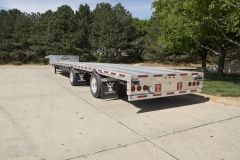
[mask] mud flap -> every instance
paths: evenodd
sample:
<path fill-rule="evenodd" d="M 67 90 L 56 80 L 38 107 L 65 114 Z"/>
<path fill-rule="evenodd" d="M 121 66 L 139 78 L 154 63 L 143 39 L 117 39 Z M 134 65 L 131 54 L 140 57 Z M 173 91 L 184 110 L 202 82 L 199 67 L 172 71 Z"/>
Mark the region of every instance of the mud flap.
<path fill-rule="evenodd" d="M 112 78 L 102 78 L 102 82 L 101 97 L 103 99 L 112 99 L 110 98 L 118 99 L 119 97 L 119 80 Z"/>
<path fill-rule="evenodd" d="M 83 71 L 79 71 L 75 73 L 76 75 L 76 79 L 77 85 L 87 85 L 87 82 L 85 74 L 87 74 L 87 73 Z"/>

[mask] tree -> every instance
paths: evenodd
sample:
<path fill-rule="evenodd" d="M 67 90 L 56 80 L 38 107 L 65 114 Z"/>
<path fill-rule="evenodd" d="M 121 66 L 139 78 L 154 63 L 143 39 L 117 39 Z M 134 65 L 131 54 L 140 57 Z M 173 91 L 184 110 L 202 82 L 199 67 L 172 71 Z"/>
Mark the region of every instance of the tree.
<path fill-rule="evenodd" d="M 46 47 L 48 50 L 46 54 L 48 55 L 52 54 L 54 55 L 58 54 L 67 55 L 74 54 L 75 52 L 75 48 L 73 38 L 74 40 L 74 33 L 76 32 L 77 28 L 76 23 L 74 20 L 74 12 L 71 8 L 70 6 L 64 5 L 60 7 L 59 6 L 56 12 L 54 12 L 48 27 L 46 39 L 47 40 Z"/>
<path fill-rule="evenodd" d="M 8 12 L 4 10 L 1 10 L 0 13 L 0 17 L 1 21 L 0 26 L 0 64 L 2 64 L 7 63 L 11 61 L 11 58 L 9 54 L 9 51 L 13 50 L 12 49 L 11 45 L 9 40 L 11 39 L 13 31 L 13 28 L 11 27 L 12 23 L 12 18 Z"/>
<path fill-rule="evenodd" d="M 163 52 L 163 47 L 158 41 L 158 39 L 161 35 L 161 33 L 159 25 L 159 21 L 158 17 L 152 16 L 149 21 L 149 25 L 146 30 L 147 33 L 144 38 L 144 51 L 143 58 L 148 61 L 155 62 L 163 62 L 164 60 Z"/>
<path fill-rule="evenodd" d="M 114 26 L 115 26 L 115 38 L 113 42 L 114 42 L 115 46 L 115 53 L 117 56 L 119 62 L 122 58 L 122 54 L 124 53 L 128 55 L 129 56 L 131 56 L 131 54 L 134 54 L 135 49 L 135 45 L 132 44 L 136 38 L 137 30 L 133 20 L 132 17 L 131 13 L 122 6 L 120 2 L 113 7 L 113 9 L 115 18 L 117 21 Z"/>
<path fill-rule="evenodd" d="M 155 10 L 155 14 L 159 15 L 160 21 L 160 26 L 162 31 L 162 35 L 160 38 L 160 42 L 164 44 L 167 48 L 178 50 L 182 52 L 199 53 L 206 53 L 209 51 L 217 55 L 218 55 L 218 73 L 221 74 L 223 73 L 224 63 L 226 55 L 232 52 L 233 45 L 238 45 L 239 35 L 239 14 L 238 7 L 232 7 L 234 6 L 238 6 L 240 2 L 225 0 L 203 0 L 205 1 L 199 0 L 192 1 L 190 0 L 182 0 L 178 1 L 172 0 L 158 0 L 153 3 Z"/>
<path fill-rule="evenodd" d="M 93 50 L 93 55 L 94 53 L 97 57 L 100 55 L 102 55 L 102 57 L 106 56 L 106 55 L 105 51 L 107 46 L 106 41 L 108 41 L 108 36 L 109 38 L 110 31 L 108 31 L 108 25 L 110 29 L 111 27 L 111 18 L 108 18 L 112 16 L 111 9 L 111 5 L 108 3 L 99 3 L 101 4 L 97 4 L 95 9 L 93 10 L 92 14 L 93 22 L 91 26 L 90 42 Z"/>
<path fill-rule="evenodd" d="M 10 55 L 14 61 L 18 61 L 22 63 L 28 63 L 31 58 L 29 54 L 27 54 L 27 50 L 29 49 L 29 44 L 28 39 L 33 32 L 33 27 L 32 29 L 33 24 L 29 14 L 25 13 L 21 13 L 16 17 L 14 25 L 14 28 L 11 41 L 10 43 L 12 44 L 13 49 L 10 53 Z"/>
<path fill-rule="evenodd" d="M 240 21 L 240 15 L 239 10 L 240 2 L 232 0 L 206 0 L 203 2 L 199 0 L 194 1 L 188 1 L 184 5 L 186 11 L 184 12 L 191 15 L 189 19 L 191 23 L 191 28 L 189 34 L 192 38 L 200 47 L 213 53 L 218 56 L 218 73 L 223 75 L 224 64 L 226 55 L 230 54 L 233 52 L 232 48 L 239 47 L 240 33 L 240 27 L 239 29 Z M 200 35 L 196 33 L 199 27 L 202 31 Z M 207 41 L 209 43 L 202 43 Z"/>
<path fill-rule="evenodd" d="M 14 45 L 15 39 L 14 39 L 16 28 L 15 30 L 15 25 L 17 20 L 20 15 L 21 17 L 23 13 L 20 10 L 14 9 L 10 10 L 8 12 L 3 10 L 0 11 L 0 17 L 1 21 L 0 26 L 0 63 L 8 63 L 14 61 L 12 60 L 16 60 L 18 61 L 17 57 L 14 58 L 14 54 L 13 53 L 16 48 L 15 48 L 16 46 Z"/>
<path fill-rule="evenodd" d="M 29 44 L 29 48 L 27 52 L 28 56 L 31 56 L 32 58 L 32 62 L 35 63 L 40 63 L 45 62 L 46 64 L 46 61 L 44 57 L 46 56 L 46 51 L 44 48 L 45 39 L 46 33 L 48 27 L 47 24 L 45 24 L 44 20 L 45 14 L 36 13 L 32 13 L 30 16 L 32 21 L 32 28 L 33 32 L 32 33 L 28 39 Z M 49 12 L 48 10 L 46 13 Z"/>
<path fill-rule="evenodd" d="M 91 32 L 92 16 L 90 9 L 90 8 L 87 4 L 85 5 L 80 5 L 78 9 L 75 14 L 75 19 L 77 27 L 77 29 L 74 35 L 73 39 L 75 47 L 76 53 L 80 55 L 80 61 L 94 61 L 95 59 L 95 58 L 91 53 L 91 46 L 89 38 L 90 32 Z"/>
<path fill-rule="evenodd" d="M 153 7 L 155 8 L 155 12 L 153 14 L 157 20 L 155 20 L 158 24 L 158 28 L 161 29 L 161 34 L 158 38 L 158 44 L 160 47 L 155 56 L 157 56 L 158 55 L 161 61 L 165 61 L 167 59 L 165 58 L 166 54 L 164 53 L 169 53 L 167 57 L 171 57 L 172 55 L 175 59 L 176 55 L 178 57 L 185 58 L 192 57 L 192 53 L 197 52 L 199 52 L 196 47 L 194 42 L 191 37 L 187 35 L 188 29 L 186 25 L 187 17 L 183 12 L 184 12 L 183 5 L 183 0 L 177 1 L 171 0 L 163 1 L 165 0 L 161 0 L 153 2 Z M 153 54 L 152 59 L 154 59 L 154 55 Z"/>
<path fill-rule="evenodd" d="M 41 52 L 39 55 L 44 55 L 43 58 L 47 55 L 49 55 L 53 52 L 52 51 L 51 45 L 52 41 L 50 41 L 50 37 L 51 35 L 50 31 L 51 25 L 53 22 L 54 16 L 54 12 L 51 10 L 49 10 L 47 11 L 41 15 L 40 26 L 37 26 L 37 27 L 39 31 L 37 34 L 36 38 L 38 39 L 37 42 L 39 47 L 37 48 L 36 49 Z"/>
<path fill-rule="evenodd" d="M 131 13 L 124 8 L 120 3 L 113 7 L 108 3 L 99 3 L 93 11 L 93 21 L 91 29 L 91 34 L 90 39 L 94 54 L 101 55 L 101 59 L 105 59 L 109 62 L 115 62 L 119 61 L 122 57 L 123 53 L 131 54 L 131 48 L 133 47 L 130 42 L 133 42 L 136 32 L 135 26 L 133 22 Z"/>
<path fill-rule="evenodd" d="M 142 58 L 144 50 L 144 46 L 145 42 L 144 39 L 147 33 L 147 29 L 149 24 L 149 20 L 141 20 L 138 18 L 133 18 L 134 23 L 136 26 L 136 34 L 134 42 L 133 40 L 134 49 L 133 53 L 130 55 L 129 56 L 131 59 L 136 61 L 137 60 L 142 60 Z"/>
<path fill-rule="evenodd" d="M 132 61 L 136 60 L 140 60 L 144 49 L 144 42 L 143 38 L 146 34 L 147 20 L 133 19 L 131 13 L 127 10 L 119 3 L 114 6 L 108 3 L 99 3 L 92 13 L 88 5 L 80 5 L 78 10 L 75 13 L 68 5 L 59 6 L 56 12 L 49 10 L 42 14 L 38 13 L 22 13 L 20 10 L 14 9 L 8 11 L 0 10 L 0 16 L 1 20 L 0 27 L 0 63 L 8 63 L 13 61 L 21 63 L 39 63 L 46 62 L 44 56 L 52 54 L 79 54 L 82 61 L 94 61 L 97 59 L 102 62 L 119 62 L 124 60 L 128 60 Z"/>

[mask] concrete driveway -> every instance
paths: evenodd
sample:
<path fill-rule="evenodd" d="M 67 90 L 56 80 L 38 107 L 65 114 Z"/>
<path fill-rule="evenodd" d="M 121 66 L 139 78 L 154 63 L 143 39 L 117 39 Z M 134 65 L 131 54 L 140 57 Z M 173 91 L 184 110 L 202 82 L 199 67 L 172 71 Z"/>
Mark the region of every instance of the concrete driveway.
<path fill-rule="evenodd" d="M 127 97 L 123 95 L 119 100 L 104 100 L 93 98 L 90 92 L 89 86 L 80 86 L 74 87 L 70 85 L 68 75 L 63 73 L 54 74 L 54 69 L 50 66 L 0 66 L 0 160 L 79 160 L 83 159 L 126 160 L 154 159 L 169 160 L 180 159 L 187 160 L 200 159 L 235 160 L 240 159 L 240 108 L 232 106 L 226 106 L 212 102 L 207 99 L 201 99 L 191 96 L 186 95 L 133 102 L 128 102 Z"/>

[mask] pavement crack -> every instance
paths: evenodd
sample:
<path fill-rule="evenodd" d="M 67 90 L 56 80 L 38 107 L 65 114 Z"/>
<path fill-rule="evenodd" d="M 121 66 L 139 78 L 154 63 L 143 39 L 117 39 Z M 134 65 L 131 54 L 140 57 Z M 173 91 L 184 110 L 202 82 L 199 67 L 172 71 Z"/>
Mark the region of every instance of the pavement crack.
<path fill-rule="evenodd" d="M 147 141 L 145 140 L 141 140 L 143 141 L 139 141 L 129 144 L 122 145 L 120 146 L 107 149 L 98 151 L 88 154 L 78 156 L 66 159 L 64 160 L 72 160 L 78 158 L 85 157 L 99 153 L 103 152 L 117 149 L 126 147 L 127 146 L 136 144 Z"/>
<path fill-rule="evenodd" d="M 176 159 L 176 160 L 180 160 L 179 159 L 170 153 L 165 150 L 154 143 L 149 140 L 147 141 L 149 142 L 154 145 L 154 146 L 158 148 L 169 155 L 170 156 Z"/>
<path fill-rule="evenodd" d="M 233 117 L 217 121 L 209 123 L 204 124 L 190 128 L 189 128 L 182 130 L 181 130 L 167 134 L 150 139 L 153 140 L 159 138 L 164 137 L 175 134 L 183 132 L 194 129 L 206 126 L 213 124 L 214 124 L 227 121 L 234 119 L 240 118 L 240 116 L 235 116 L 237 117 Z"/>

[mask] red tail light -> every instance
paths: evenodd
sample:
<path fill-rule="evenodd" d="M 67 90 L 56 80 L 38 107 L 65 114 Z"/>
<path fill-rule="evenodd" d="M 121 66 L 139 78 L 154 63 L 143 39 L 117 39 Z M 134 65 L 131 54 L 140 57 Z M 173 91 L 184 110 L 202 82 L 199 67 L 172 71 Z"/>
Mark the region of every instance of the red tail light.
<path fill-rule="evenodd" d="M 141 91 L 141 86 L 137 86 L 137 90 L 140 91 Z"/>
<path fill-rule="evenodd" d="M 197 83 L 197 86 L 201 85 L 200 84 L 199 80 Z"/>
<path fill-rule="evenodd" d="M 147 86 L 145 84 L 143 87 L 144 92 L 145 91 L 147 90 Z"/>
<path fill-rule="evenodd" d="M 190 83 L 189 81 L 188 86 L 191 86 L 191 82 Z"/>
<path fill-rule="evenodd" d="M 135 87 L 133 85 L 131 88 L 132 93 L 133 92 L 135 91 Z"/>
<path fill-rule="evenodd" d="M 196 82 L 194 80 L 193 85 L 194 87 L 196 83 Z"/>

